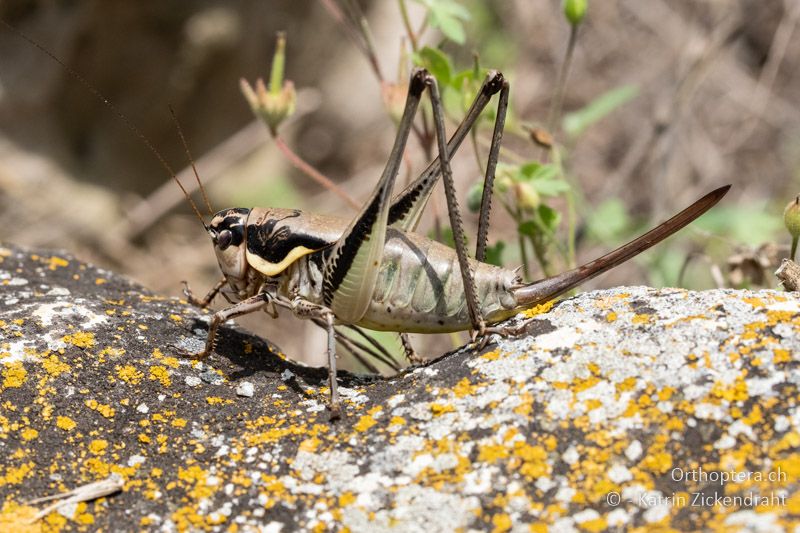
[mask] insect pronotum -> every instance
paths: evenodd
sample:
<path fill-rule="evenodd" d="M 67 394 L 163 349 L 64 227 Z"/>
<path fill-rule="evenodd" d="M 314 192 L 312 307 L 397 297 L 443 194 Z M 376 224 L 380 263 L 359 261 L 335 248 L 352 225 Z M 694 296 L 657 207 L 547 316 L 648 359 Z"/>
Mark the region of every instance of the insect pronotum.
<path fill-rule="evenodd" d="M 336 325 L 404 333 L 437 333 L 471 330 L 481 337 L 491 333 L 514 334 L 521 329 L 502 326 L 502 322 L 524 309 L 543 303 L 626 261 L 677 232 L 716 204 L 731 186 L 717 188 L 645 234 L 603 256 L 564 273 L 527 284 L 515 272 L 483 262 L 494 173 L 500 147 L 510 86 L 499 72 L 490 71 L 462 122 L 448 141 L 445 132 L 442 107 L 436 79 L 421 68 L 411 75 L 406 103 L 389 159 L 370 197 L 352 220 L 282 208 L 228 208 L 213 214 L 208 224 L 166 163 L 134 125 L 78 74 L 64 67 L 117 114 L 164 164 L 181 189 L 211 238 L 223 276 L 204 298 L 198 299 L 186 288 L 188 301 L 206 308 L 219 292 L 233 305 L 212 314 L 204 348 L 195 357 L 207 357 L 214 349 L 217 329 L 223 321 L 264 309 L 274 316 L 278 307 L 290 310 L 297 317 L 308 319 L 327 329 L 331 419 L 340 415 L 336 376 Z M 469 258 L 449 162 L 491 98 L 500 93 L 480 212 L 476 258 Z M 409 185 L 393 198 L 392 192 L 418 105 L 426 88 L 431 100 L 439 156 Z M 414 232 L 439 176 L 444 182 L 449 217 L 456 244 L 455 250 Z M 54 55 L 12 27 L 10 28 L 60 63 Z"/>

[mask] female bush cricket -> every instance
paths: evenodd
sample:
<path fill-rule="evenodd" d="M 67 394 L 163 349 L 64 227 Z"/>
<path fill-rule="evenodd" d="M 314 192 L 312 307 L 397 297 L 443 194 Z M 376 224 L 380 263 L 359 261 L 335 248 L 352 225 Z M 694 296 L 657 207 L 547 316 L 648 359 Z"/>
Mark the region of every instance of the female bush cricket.
<path fill-rule="evenodd" d="M 339 416 L 335 351 L 338 325 L 401 332 L 434 333 L 471 330 L 477 335 L 518 333 L 519 329 L 500 324 L 519 311 L 547 301 L 643 252 L 692 222 L 719 201 L 731 186 L 718 188 L 647 233 L 601 257 L 567 272 L 527 284 L 515 272 L 483 263 L 494 175 L 502 136 L 510 86 L 500 73 L 490 71 L 465 117 L 450 139 L 446 141 L 442 107 L 436 80 L 421 68 L 411 75 L 407 99 L 390 157 L 376 187 L 352 221 L 288 209 L 234 208 L 218 211 L 207 225 L 200 212 L 162 157 L 131 122 L 79 75 L 38 44 L 9 25 L 11 29 L 59 63 L 116 113 L 158 158 L 178 184 L 212 240 L 223 277 L 203 299 L 196 299 L 186 287 L 187 298 L 194 304 L 206 308 L 219 292 L 233 305 L 213 314 L 203 350 L 193 356 L 205 357 L 214 350 L 217 328 L 226 320 L 263 309 L 275 316 L 278 307 L 288 309 L 297 316 L 311 320 L 327 329 L 331 419 Z M 476 258 L 468 258 L 449 162 L 491 98 L 499 93 L 493 138 L 491 143 L 480 210 Z M 439 156 L 411 184 L 393 198 L 392 191 L 418 104 L 426 88 L 430 94 Z M 450 221 L 455 236 L 455 250 L 413 232 L 439 177 L 443 177 Z"/>
<path fill-rule="evenodd" d="M 728 185 L 711 192 L 653 230 L 599 258 L 567 272 L 531 283 L 524 283 L 515 272 L 481 262 L 491 201 L 492 181 L 503 130 L 509 85 L 498 71 L 489 73 L 466 117 L 446 144 L 443 113 L 436 80 L 422 68 L 412 74 L 405 106 L 390 157 L 373 192 L 353 221 L 287 209 L 233 208 L 216 212 L 207 228 L 224 277 L 201 301 L 186 290 L 189 300 L 205 308 L 220 290 L 234 305 L 213 314 L 204 349 L 194 356 L 203 357 L 213 352 L 217 327 L 226 320 L 263 309 L 276 313 L 276 305 L 291 310 L 296 316 L 321 322 L 327 328 L 331 418 L 339 417 L 335 353 L 335 323 L 378 330 L 423 333 L 453 332 L 470 329 L 478 335 L 515 332 L 497 324 L 524 309 L 549 300 L 644 251 L 690 223 L 718 202 L 729 189 Z M 491 97 L 499 91 L 498 108 L 486 175 L 479 222 L 478 249 L 475 260 L 468 258 L 449 161 Z M 426 87 L 431 99 L 439 155 L 415 181 L 392 200 L 391 194 L 417 107 Z M 455 238 L 455 250 L 413 232 L 440 174 L 444 180 L 448 211 Z"/>

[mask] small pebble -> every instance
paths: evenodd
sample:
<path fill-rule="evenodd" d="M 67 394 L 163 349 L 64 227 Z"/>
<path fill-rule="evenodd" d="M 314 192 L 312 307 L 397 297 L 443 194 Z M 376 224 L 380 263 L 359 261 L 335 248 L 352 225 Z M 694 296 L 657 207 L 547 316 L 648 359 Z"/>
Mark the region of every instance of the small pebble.
<path fill-rule="evenodd" d="M 243 381 L 237 386 L 236 391 L 236 395 L 244 397 L 253 397 L 254 393 L 254 386 L 251 382 Z"/>
<path fill-rule="evenodd" d="M 205 382 L 209 384 L 215 385 L 219 385 L 223 383 L 223 378 L 218 374 L 211 370 L 200 373 L 200 378 Z"/>

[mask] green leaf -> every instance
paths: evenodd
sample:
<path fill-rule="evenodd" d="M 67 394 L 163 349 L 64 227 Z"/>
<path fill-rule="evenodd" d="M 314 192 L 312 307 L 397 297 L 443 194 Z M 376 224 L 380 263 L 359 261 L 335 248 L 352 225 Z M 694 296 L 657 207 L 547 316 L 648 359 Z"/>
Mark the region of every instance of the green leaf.
<path fill-rule="evenodd" d="M 484 185 L 484 180 L 479 180 L 471 185 L 467 195 L 467 206 L 470 212 L 477 213 L 480 209 L 480 207 L 482 200 Z"/>
<path fill-rule="evenodd" d="M 463 45 L 466 40 L 466 35 L 462 24 L 458 19 L 451 17 L 441 17 L 438 22 L 438 27 L 446 37 L 458 44 Z"/>
<path fill-rule="evenodd" d="M 776 235 L 783 233 L 783 227 L 780 215 L 765 205 L 728 207 L 718 206 L 702 216 L 693 224 L 697 227 L 701 228 L 713 234 L 725 235 L 737 242 L 755 246 L 767 241 L 774 239 Z"/>
<path fill-rule="evenodd" d="M 617 198 L 613 198 L 603 202 L 596 208 L 592 210 L 586 222 L 589 233 L 601 242 L 615 242 L 623 238 L 627 231 L 632 225 L 631 219 L 623 202 Z"/>
<path fill-rule="evenodd" d="M 506 246 L 505 242 L 501 240 L 492 246 L 487 246 L 485 258 L 485 262 L 497 266 L 502 266 L 502 253 Z"/>
<path fill-rule="evenodd" d="M 480 81 L 476 76 L 476 74 L 473 69 L 467 69 L 454 74 L 451 81 L 455 89 L 463 89 L 465 90 L 473 86 L 475 90 L 469 90 L 469 97 L 472 98 L 477 91 Z"/>
<path fill-rule="evenodd" d="M 638 87 L 631 85 L 628 85 L 613 89 L 604 93 L 579 110 L 564 116 L 563 123 L 563 128 L 565 132 L 573 138 L 578 136 L 584 132 L 587 128 L 596 123 L 609 114 L 638 95 Z"/>
<path fill-rule="evenodd" d="M 534 237 L 541 233 L 538 226 L 535 221 L 531 220 L 527 220 L 522 222 L 518 225 L 518 231 L 519 233 L 530 237 Z"/>
<path fill-rule="evenodd" d="M 451 81 L 453 69 L 449 57 L 439 50 L 426 46 L 416 54 L 414 59 L 416 63 L 424 67 L 436 78 L 440 85 L 449 85 Z"/>
<path fill-rule="evenodd" d="M 547 179 L 534 181 L 532 183 L 535 190 L 542 196 L 557 196 L 570 190 L 570 186 L 566 181 L 558 179 Z"/>
<path fill-rule="evenodd" d="M 526 180 L 530 179 L 533 175 L 537 173 L 542 166 L 540 163 L 534 161 L 518 166 L 517 173 L 520 179 Z"/>
<path fill-rule="evenodd" d="M 538 208 L 538 213 L 545 227 L 550 230 L 551 233 L 556 231 L 561 219 L 560 213 L 554 209 L 544 204 L 540 204 Z"/>
<path fill-rule="evenodd" d="M 557 196 L 571 189 L 569 185 L 565 180 L 557 179 L 559 172 L 559 168 L 552 164 L 540 164 L 536 162 L 531 162 L 520 166 L 518 174 L 523 181 L 529 182 L 540 195 L 547 196 Z"/>
<path fill-rule="evenodd" d="M 530 180 L 551 180 L 557 177 L 559 170 L 554 164 L 536 164 L 536 166 L 531 173 L 528 174 L 528 169 L 531 165 L 524 165 L 521 170 L 528 176 Z"/>
<path fill-rule="evenodd" d="M 428 21 L 431 27 L 440 29 L 447 38 L 459 44 L 464 44 L 466 37 L 462 22 L 470 19 L 470 12 L 465 7 L 453 0 L 416 0 L 428 9 Z"/>

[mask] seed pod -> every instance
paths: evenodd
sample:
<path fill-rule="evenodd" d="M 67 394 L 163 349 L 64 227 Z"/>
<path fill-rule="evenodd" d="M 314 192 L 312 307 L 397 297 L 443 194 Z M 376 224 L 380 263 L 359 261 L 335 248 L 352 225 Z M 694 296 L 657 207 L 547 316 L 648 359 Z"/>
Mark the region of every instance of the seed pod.
<path fill-rule="evenodd" d="M 276 135 L 278 126 L 295 111 L 296 93 L 292 81 L 284 80 L 285 48 L 285 36 L 279 32 L 271 70 L 268 91 L 263 79 L 259 78 L 253 87 L 244 79 L 240 80 L 240 87 L 253 112 L 266 123 L 272 135 Z"/>
<path fill-rule="evenodd" d="M 563 11 L 565 16 L 571 25 L 575 26 L 581 23 L 586 13 L 588 6 L 588 0 L 564 0 L 563 7 Z"/>
<path fill-rule="evenodd" d="M 798 243 L 798 239 L 800 236 L 800 195 L 799 195 L 787 205 L 784 211 L 784 223 L 792 238 L 792 244 L 790 258 L 794 260 Z"/>

